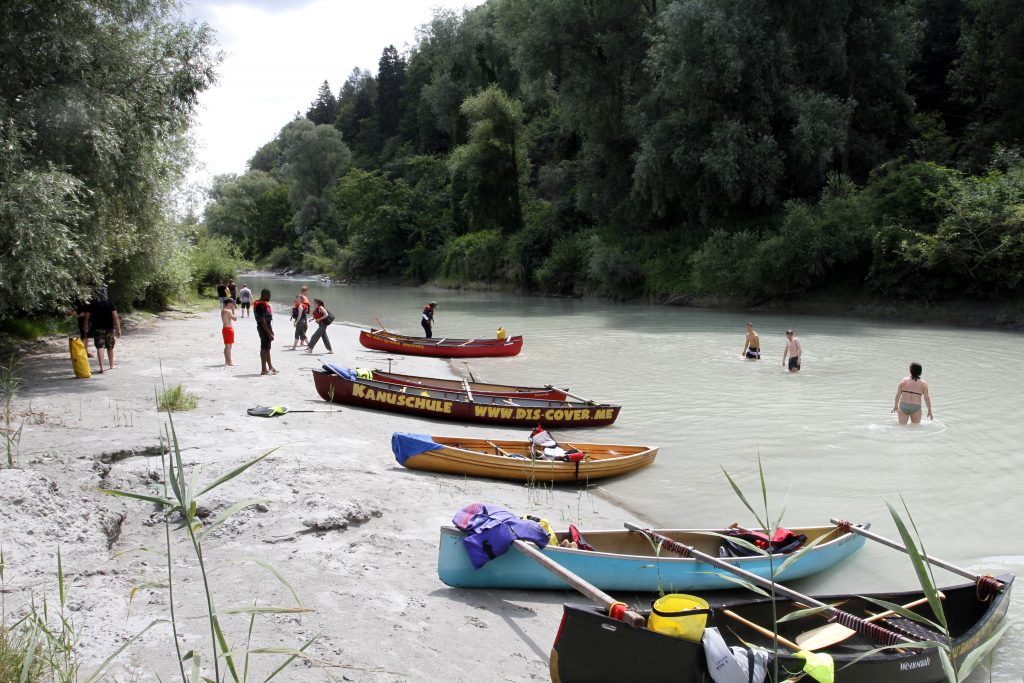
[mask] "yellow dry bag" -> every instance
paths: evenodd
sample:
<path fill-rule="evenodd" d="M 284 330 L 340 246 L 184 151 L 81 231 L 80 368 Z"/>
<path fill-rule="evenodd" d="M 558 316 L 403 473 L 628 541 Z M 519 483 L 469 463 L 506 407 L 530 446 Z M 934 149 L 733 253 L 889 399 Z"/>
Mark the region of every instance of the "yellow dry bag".
<path fill-rule="evenodd" d="M 76 378 L 91 378 L 91 370 L 86 350 L 84 345 L 81 339 L 77 337 L 71 337 L 69 340 L 69 346 L 73 368 Z"/>
<path fill-rule="evenodd" d="M 667 594 L 655 601 L 648 622 L 648 629 L 664 634 L 685 639 L 694 642 L 700 642 L 710 610 L 706 601 L 699 597 L 683 594 Z"/>
<path fill-rule="evenodd" d="M 501 341 L 505 341 L 507 337 L 507 333 L 504 327 L 499 326 L 496 333 L 496 338 Z"/>

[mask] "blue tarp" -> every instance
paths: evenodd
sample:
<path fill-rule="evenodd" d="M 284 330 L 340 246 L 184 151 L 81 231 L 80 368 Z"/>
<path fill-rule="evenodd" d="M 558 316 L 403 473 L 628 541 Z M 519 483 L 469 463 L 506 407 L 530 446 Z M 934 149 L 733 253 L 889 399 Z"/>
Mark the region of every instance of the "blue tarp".
<path fill-rule="evenodd" d="M 345 368 L 332 364 L 323 363 L 323 369 L 327 372 L 333 373 L 349 380 L 355 380 L 357 377 L 355 372 L 349 368 Z"/>
<path fill-rule="evenodd" d="M 395 432 L 392 437 L 392 449 L 398 462 L 404 466 L 407 459 L 418 454 L 429 451 L 443 448 L 443 446 L 433 441 L 430 435 L 409 433 Z"/>

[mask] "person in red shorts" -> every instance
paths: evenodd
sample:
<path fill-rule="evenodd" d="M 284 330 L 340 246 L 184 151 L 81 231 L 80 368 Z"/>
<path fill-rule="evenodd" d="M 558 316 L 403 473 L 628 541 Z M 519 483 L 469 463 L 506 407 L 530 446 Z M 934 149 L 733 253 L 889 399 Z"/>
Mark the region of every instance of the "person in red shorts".
<path fill-rule="evenodd" d="M 224 351 L 225 365 L 229 366 L 233 366 L 231 354 L 235 334 L 233 326 L 233 321 L 237 320 L 235 303 L 233 299 L 228 299 L 225 303 L 221 311 L 222 327 L 222 333 L 224 344 Z"/>

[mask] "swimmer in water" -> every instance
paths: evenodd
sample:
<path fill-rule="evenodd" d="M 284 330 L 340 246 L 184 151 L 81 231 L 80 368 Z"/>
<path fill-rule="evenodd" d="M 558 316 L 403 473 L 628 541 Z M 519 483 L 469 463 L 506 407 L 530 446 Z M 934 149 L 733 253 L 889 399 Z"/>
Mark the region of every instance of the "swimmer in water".
<path fill-rule="evenodd" d="M 927 415 L 929 419 L 933 419 L 932 409 L 927 382 L 921 379 L 922 367 L 919 363 L 912 362 L 909 369 L 910 376 L 903 378 L 899 383 L 894 401 L 894 406 L 891 412 L 897 413 L 900 425 L 905 425 L 909 423 L 920 424 L 922 417 L 922 397 L 927 408 Z"/>

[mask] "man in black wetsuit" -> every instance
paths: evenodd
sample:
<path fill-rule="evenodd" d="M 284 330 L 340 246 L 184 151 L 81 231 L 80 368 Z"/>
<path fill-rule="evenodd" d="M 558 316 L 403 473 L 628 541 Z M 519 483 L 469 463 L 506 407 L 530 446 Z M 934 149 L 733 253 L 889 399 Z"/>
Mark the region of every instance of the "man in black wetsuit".
<path fill-rule="evenodd" d="M 424 330 L 426 338 L 432 338 L 432 328 L 434 316 L 434 310 L 437 305 L 437 301 L 432 301 L 424 307 L 421 318 L 421 324 Z"/>

